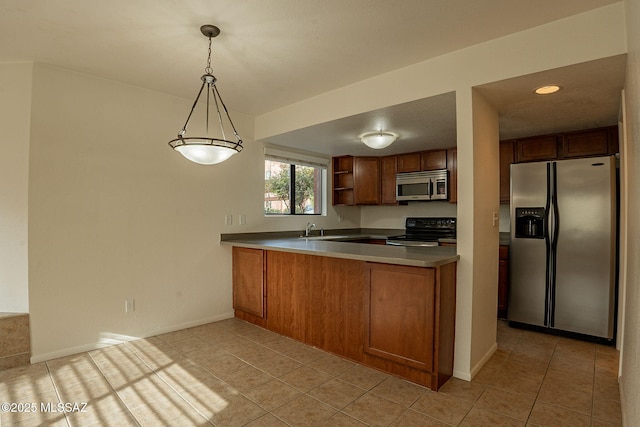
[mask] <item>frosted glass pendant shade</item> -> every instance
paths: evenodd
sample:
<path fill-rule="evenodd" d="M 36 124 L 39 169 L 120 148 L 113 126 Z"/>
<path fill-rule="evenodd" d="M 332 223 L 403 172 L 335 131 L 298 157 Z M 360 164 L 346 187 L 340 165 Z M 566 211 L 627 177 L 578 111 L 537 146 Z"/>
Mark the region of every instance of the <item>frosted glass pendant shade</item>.
<path fill-rule="evenodd" d="M 190 145 L 183 145 L 175 147 L 176 152 L 177 151 L 189 160 L 202 165 L 211 165 L 220 163 L 230 158 L 234 154 L 238 152 L 233 149 L 221 146 L 197 144 L 192 144 Z"/>

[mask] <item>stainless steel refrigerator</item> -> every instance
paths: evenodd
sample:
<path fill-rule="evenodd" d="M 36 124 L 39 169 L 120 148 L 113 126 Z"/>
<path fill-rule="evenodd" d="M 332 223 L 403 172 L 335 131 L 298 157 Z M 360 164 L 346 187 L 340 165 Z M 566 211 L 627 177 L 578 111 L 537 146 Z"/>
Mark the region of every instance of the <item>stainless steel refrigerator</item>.
<path fill-rule="evenodd" d="M 616 277 L 616 169 L 615 156 L 544 162 L 513 164 L 511 170 L 510 286 L 509 290 L 508 317 L 509 321 L 612 340 L 614 336 L 614 325 Z"/>

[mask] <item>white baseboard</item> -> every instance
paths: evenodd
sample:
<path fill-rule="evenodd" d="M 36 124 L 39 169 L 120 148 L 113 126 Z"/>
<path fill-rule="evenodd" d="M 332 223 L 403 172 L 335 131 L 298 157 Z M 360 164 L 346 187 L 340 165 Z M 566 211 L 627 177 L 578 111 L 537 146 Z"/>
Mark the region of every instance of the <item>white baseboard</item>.
<path fill-rule="evenodd" d="M 456 378 L 461 379 L 467 381 L 471 381 L 488 361 L 493 355 L 497 349 L 497 343 L 494 343 L 493 345 L 474 367 L 469 372 L 458 370 L 454 370 L 453 375 Z"/>
<path fill-rule="evenodd" d="M 492 346 L 485 354 L 476 365 L 472 368 L 471 373 L 471 379 L 473 379 L 479 372 L 494 354 L 497 350 L 497 343 L 494 343 Z"/>
<path fill-rule="evenodd" d="M 627 426 L 629 425 L 626 419 L 625 414 L 626 399 L 625 399 L 623 383 L 623 377 L 619 375 L 618 380 L 618 385 L 620 400 L 621 405 L 622 421 L 622 427 Z"/>
<path fill-rule="evenodd" d="M 91 343 L 47 353 L 32 355 L 30 359 L 31 364 L 37 363 L 53 359 L 107 347 L 113 345 L 121 344 L 121 343 L 175 331 L 232 318 L 234 317 L 234 313 L 230 312 L 212 317 L 184 323 L 176 325 L 172 325 L 145 333 L 144 336 L 130 336 L 118 334 L 103 333 L 97 342 Z"/>

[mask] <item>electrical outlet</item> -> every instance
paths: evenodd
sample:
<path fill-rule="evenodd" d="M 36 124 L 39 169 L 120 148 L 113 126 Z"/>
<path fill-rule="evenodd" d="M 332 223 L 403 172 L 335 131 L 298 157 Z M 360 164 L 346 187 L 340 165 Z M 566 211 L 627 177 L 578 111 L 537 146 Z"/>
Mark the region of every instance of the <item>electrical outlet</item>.
<path fill-rule="evenodd" d="M 239 225 L 245 225 L 246 223 L 246 215 L 244 214 L 240 214 L 239 217 Z"/>
<path fill-rule="evenodd" d="M 126 300 L 125 301 L 125 313 L 127 313 L 135 311 L 135 300 L 133 299 L 128 299 Z"/>
<path fill-rule="evenodd" d="M 231 214 L 226 214 L 225 217 L 225 225 L 229 226 L 233 224 L 233 215 Z"/>
<path fill-rule="evenodd" d="M 344 219 L 342 215 L 337 215 L 337 220 L 339 223 L 343 221 L 343 219 Z"/>

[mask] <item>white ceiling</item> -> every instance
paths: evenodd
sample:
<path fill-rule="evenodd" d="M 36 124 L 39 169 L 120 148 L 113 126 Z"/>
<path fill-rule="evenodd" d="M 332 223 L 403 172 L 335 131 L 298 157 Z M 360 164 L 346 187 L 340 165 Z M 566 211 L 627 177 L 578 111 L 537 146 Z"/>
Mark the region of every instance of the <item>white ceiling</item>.
<path fill-rule="evenodd" d="M 195 96 L 206 61 L 207 40 L 199 31 L 200 25 L 209 23 L 218 26 L 223 33 L 212 41 L 213 69 L 221 92 L 230 109 L 250 114 L 260 114 L 370 77 L 472 45 L 612 3 L 618 0 L 401 0 L 120 0 L 98 1 L 76 0 L 0 0 L 0 62 L 28 60 L 43 62 L 190 99 Z M 306 134 L 284 135 L 273 142 L 330 154 L 342 154 L 351 143 L 357 155 L 362 148 L 352 135 L 368 130 L 373 116 L 387 119 L 403 136 L 387 153 L 406 151 L 417 141 L 455 141 L 455 98 L 452 93 L 405 104 L 308 129 Z M 624 57 L 605 64 L 593 64 L 586 73 L 578 65 L 559 74 L 570 87 L 574 75 L 580 76 L 580 87 L 591 89 L 595 83 L 601 85 L 598 93 L 569 89 L 555 109 L 564 111 L 561 105 L 573 102 L 582 117 L 589 116 L 584 125 L 605 123 L 610 120 L 614 89 L 616 104 L 624 72 Z M 519 91 L 531 82 L 524 78 L 482 86 L 483 92 L 501 113 L 501 137 L 523 136 L 534 126 L 555 132 L 552 122 L 574 120 L 577 114 L 537 112 L 533 101 L 523 101 Z M 306 136 L 307 146 L 300 146 L 300 136 Z M 594 105 L 606 110 L 595 116 Z"/>

